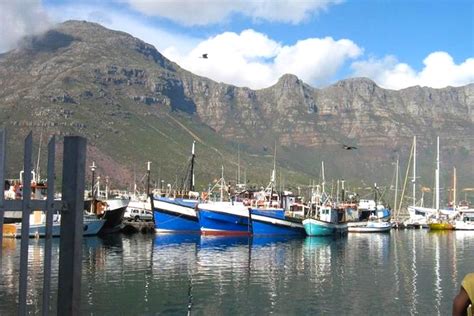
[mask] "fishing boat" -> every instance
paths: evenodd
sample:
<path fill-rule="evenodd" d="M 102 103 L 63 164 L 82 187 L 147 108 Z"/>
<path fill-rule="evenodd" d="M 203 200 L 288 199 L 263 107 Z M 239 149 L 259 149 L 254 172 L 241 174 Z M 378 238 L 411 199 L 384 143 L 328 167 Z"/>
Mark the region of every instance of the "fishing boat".
<path fill-rule="evenodd" d="M 343 212 L 340 219 L 340 213 L 338 209 L 333 208 L 330 206 L 322 206 L 319 207 L 315 216 L 306 219 L 302 222 L 304 226 L 307 236 L 321 236 L 338 235 L 342 235 L 347 234 L 348 230 L 348 226 L 344 218 Z"/>
<path fill-rule="evenodd" d="M 199 232 L 200 228 L 199 221 L 196 212 L 196 207 L 199 202 L 197 199 L 191 199 L 155 196 L 152 199 L 152 206 L 155 225 L 155 231 L 159 233 L 170 232 Z"/>
<path fill-rule="evenodd" d="M 105 222 L 100 232 L 101 234 L 105 234 L 117 232 L 122 228 L 122 224 L 125 212 L 127 207 L 130 200 L 127 198 L 108 198 L 106 199 L 93 199 L 84 201 L 86 213 L 90 216 L 95 215 L 98 219 L 103 219 Z"/>
<path fill-rule="evenodd" d="M 287 216 L 284 209 L 280 208 L 250 208 L 253 233 L 255 235 L 305 235 L 305 230 L 302 222 L 302 218 Z"/>
<path fill-rule="evenodd" d="M 379 233 L 390 232 L 392 225 L 390 222 L 381 221 L 376 218 L 373 218 L 363 223 L 359 223 L 349 222 L 348 225 L 348 232 L 367 233 Z"/>
<path fill-rule="evenodd" d="M 198 215 L 201 233 L 205 235 L 251 235 L 253 231 L 252 228 L 251 213 L 249 208 L 240 202 L 211 202 L 205 203 L 198 204 Z"/>
<path fill-rule="evenodd" d="M 30 216 L 29 237 L 46 237 L 46 216 L 44 212 L 40 211 L 34 211 Z M 96 218 L 95 216 L 84 216 L 83 223 L 83 236 L 88 236 L 97 235 L 106 222 L 105 220 Z M 4 224 L 3 229 L 3 237 L 21 238 L 22 224 L 20 223 L 13 223 L 9 224 Z M 61 214 L 53 214 L 52 233 L 52 237 L 60 237 L 61 221 Z"/>
<path fill-rule="evenodd" d="M 188 163 L 185 181 L 184 180 L 182 191 L 176 195 L 171 196 L 171 192 L 167 192 L 166 196 L 153 196 L 151 199 L 153 214 L 155 225 L 155 231 L 159 233 L 178 232 L 200 232 L 200 226 L 196 211 L 197 204 L 199 203 L 199 194 L 194 191 L 194 182 L 195 142 L 192 143 L 191 156 Z"/>
<path fill-rule="evenodd" d="M 303 217 L 294 216 L 292 212 L 286 212 L 284 208 L 278 207 L 283 205 L 279 195 L 275 189 L 276 152 L 276 148 L 275 147 L 274 164 L 270 181 L 266 188 L 259 192 L 255 192 L 249 201 L 248 199 L 244 200 L 244 204 L 250 206 L 250 214 L 252 225 L 253 235 L 304 235 L 305 233 L 304 227 L 302 223 Z M 290 210 L 296 200 L 293 200 L 293 203 L 289 204 L 288 194 L 286 194 L 284 200 L 286 201 L 285 206 Z"/>
<path fill-rule="evenodd" d="M 454 222 L 454 229 L 457 230 L 474 230 L 474 209 L 470 208 L 472 209 L 463 209 L 459 211 L 459 215 L 457 219 Z"/>

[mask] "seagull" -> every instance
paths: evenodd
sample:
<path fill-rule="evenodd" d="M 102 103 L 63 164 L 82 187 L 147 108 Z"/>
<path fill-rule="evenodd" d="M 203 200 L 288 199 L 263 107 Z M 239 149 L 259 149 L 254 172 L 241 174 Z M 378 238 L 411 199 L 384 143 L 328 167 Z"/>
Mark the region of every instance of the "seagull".
<path fill-rule="evenodd" d="M 208 54 L 206 53 L 204 54 L 202 54 L 201 58 L 206 59 L 208 59 Z"/>
<path fill-rule="evenodd" d="M 343 148 L 347 150 L 353 150 L 358 148 L 354 146 L 350 146 L 343 144 Z"/>

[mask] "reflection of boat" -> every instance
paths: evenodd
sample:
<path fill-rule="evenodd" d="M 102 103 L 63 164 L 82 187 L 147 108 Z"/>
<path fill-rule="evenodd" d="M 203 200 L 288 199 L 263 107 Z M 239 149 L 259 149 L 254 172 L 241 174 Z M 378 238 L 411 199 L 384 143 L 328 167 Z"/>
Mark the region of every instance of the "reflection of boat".
<path fill-rule="evenodd" d="M 353 223 L 348 223 L 348 230 L 349 232 L 370 233 L 385 232 L 389 232 L 392 228 L 392 224 L 388 222 L 374 221 L 369 220 L 369 221 L 359 225 L 350 225 Z"/>
<path fill-rule="evenodd" d="M 330 207 L 322 207 L 318 210 L 318 214 L 314 217 L 305 219 L 303 223 L 305 230 L 308 236 L 319 236 L 338 235 L 342 235 L 347 233 L 348 229 L 347 222 L 343 222 L 339 221 L 339 217 L 338 210 L 334 209 Z"/>
<path fill-rule="evenodd" d="M 252 237 L 248 236 L 210 236 L 202 235 L 200 239 L 200 246 L 201 248 L 221 250 L 226 248 L 244 245 L 248 245 L 252 243 Z"/>
<path fill-rule="evenodd" d="M 46 233 L 46 215 L 41 211 L 35 211 L 30 217 L 29 237 L 45 237 Z M 83 224 L 83 235 L 85 236 L 96 235 L 104 225 L 105 221 L 106 220 L 98 219 L 94 217 L 85 216 Z M 11 224 L 4 224 L 3 229 L 3 235 L 6 237 L 21 238 L 22 223 L 13 223 Z M 52 233 L 52 237 L 60 237 L 60 230 L 61 226 L 60 221 L 61 216 L 59 214 L 55 214 L 53 218 Z"/>
<path fill-rule="evenodd" d="M 181 231 L 196 232 L 200 231 L 199 223 L 195 208 L 198 202 L 197 200 L 177 198 L 157 197 L 155 196 L 152 200 L 152 205 L 155 223 L 155 230 L 158 232 L 172 232 Z"/>
<path fill-rule="evenodd" d="M 212 202 L 208 203 L 198 204 L 198 216 L 202 234 L 214 235 L 212 234 L 223 235 L 250 235 L 252 232 L 252 228 L 249 209 L 242 203 L 238 202 Z"/>
<path fill-rule="evenodd" d="M 157 246 L 173 246 L 183 244 L 192 244 L 190 243 L 198 244 L 200 241 L 200 234 L 181 234 L 178 233 L 174 234 L 160 234 L 156 235 L 153 241 L 154 245 Z"/>
<path fill-rule="evenodd" d="M 304 227 L 300 218 L 285 216 L 285 210 L 277 208 L 250 208 L 251 217 L 253 234 L 256 235 L 262 234 L 275 235 L 304 235 L 305 233 Z"/>
<path fill-rule="evenodd" d="M 333 240 L 334 242 L 334 237 L 329 236 L 315 237 L 307 236 L 304 241 L 304 247 L 310 249 L 322 247 L 330 245 Z"/>
<path fill-rule="evenodd" d="M 294 235 L 290 236 L 286 235 L 276 235 L 272 236 L 260 235 L 254 235 L 252 238 L 252 245 L 255 246 L 266 246 L 279 243 L 284 243 L 294 241 L 302 240 L 305 238 L 300 235 Z"/>

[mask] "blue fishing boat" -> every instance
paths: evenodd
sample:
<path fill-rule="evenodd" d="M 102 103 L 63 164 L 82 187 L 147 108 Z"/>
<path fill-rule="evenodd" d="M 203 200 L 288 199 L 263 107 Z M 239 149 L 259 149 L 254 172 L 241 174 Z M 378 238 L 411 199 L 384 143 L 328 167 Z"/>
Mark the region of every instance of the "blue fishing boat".
<path fill-rule="evenodd" d="M 200 227 L 195 208 L 199 201 L 197 200 L 178 198 L 158 197 L 154 196 L 152 200 L 152 205 L 156 232 L 200 232 Z"/>
<path fill-rule="evenodd" d="M 281 208 L 251 208 L 250 210 L 253 233 L 255 235 L 305 235 L 305 230 L 301 218 L 291 217 L 285 215 L 285 210 Z"/>
<path fill-rule="evenodd" d="M 342 213 L 342 218 L 339 218 L 339 210 L 328 206 L 325 207 L 321 207 L 317 210 L 317 214 L 313 217 L 308 218 L 303 221 L 304 228 L 308 236 L 320 236 L 339 235 L 343 235 L 347 234 L 348 230 L 347 222 L 343 221 L 344 214 Z"/>
<path fill-rule="evenodd" d="M 178 198 L 155 196 L 151 199 L 154 217 L 155 229 L 156 232 L 199 232 L 200 228 L 198 218 L 196 212 L 196 207 L 199 201 L 199 194 L 194 191 L 194 177 L 195 147 L 195 143 L 193 141 L 191 155 L 187 168 L 187 174 L 185 183 L 183 183 L 181 194 Z M 194 199 L 184 198 L 194 196 Z"/>
<path fill-rule="evenodd" d="M 250 210 L 243 203 L 237 202 L 212 202 L 208 203 L 198 204 L 198 216 L 201 233 L 205 235 L 252 235 L 252 224 L 250 218 Z"/>

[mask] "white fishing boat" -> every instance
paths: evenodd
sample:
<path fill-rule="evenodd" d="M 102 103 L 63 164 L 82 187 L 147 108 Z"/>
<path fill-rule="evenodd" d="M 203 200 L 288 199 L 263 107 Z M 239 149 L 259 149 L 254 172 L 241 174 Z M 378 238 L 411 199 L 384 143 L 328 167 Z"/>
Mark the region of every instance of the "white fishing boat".
<path fill-rule="evenodd" d="M 42 211 L 34 211 L 30 216 L 29 237 L 46 237 L 46 214 Z M 84 216 L 83 225 L 83 236 L 97 235 L 100 230 L 106 221 L 93 216 Z M 13 223 L 9 224 L 4 224 L 3 229 L 3 237 L 21 238 L 22 227 L 22 223 Z M 53 214 L 52 233 L 52 237 L 60 237 L 61 221 L 61 214 Z"/>
<path fill-rule="evenodd" d="M 474 230 L 474 209 L 464 209 L 460 211 L 459 212 L 459 216 L 454 222 L 454 229 L 457 230 Z"/>
<path fill-rule="evenodd" d="M 348 223 L 348 232 L 367 233 L 379 233 L 388 232 L 390 231 L 392 227 L 392 223 L 388 222 L 381 221 L 375 220 L 370 220 L 364 223 Z"/>

